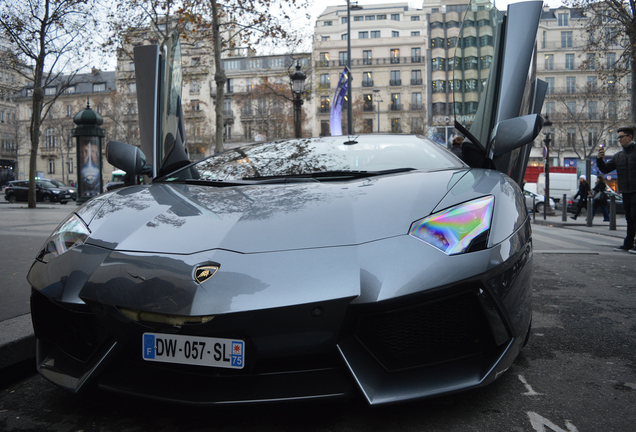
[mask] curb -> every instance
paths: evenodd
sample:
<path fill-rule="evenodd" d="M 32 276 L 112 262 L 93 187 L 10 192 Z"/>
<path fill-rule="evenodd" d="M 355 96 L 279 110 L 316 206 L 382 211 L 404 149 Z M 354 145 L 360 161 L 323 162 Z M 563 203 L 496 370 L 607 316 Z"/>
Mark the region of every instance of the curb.
<path fill-rule="evenodd" d="M 0 322 L 0 370 L 19 363 L 26 360 L 35 359 L 35 338 L 30 314 L 26 314 L 21 316 L 13 318 Z"/>

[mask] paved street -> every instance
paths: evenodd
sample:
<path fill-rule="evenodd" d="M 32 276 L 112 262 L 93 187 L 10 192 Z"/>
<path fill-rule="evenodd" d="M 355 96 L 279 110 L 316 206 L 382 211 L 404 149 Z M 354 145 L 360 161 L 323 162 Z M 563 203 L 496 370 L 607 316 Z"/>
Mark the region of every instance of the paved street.
<path fill-rule="evenodd" d="M 360 399 L 336 404 L 228 408 L 224 407 L 200 408 L 147 401 L 100 392 L 76 396 L 55 387 L 34 373 L 31 362 L 10 369 L 0 376 L 0 430 L 10 432 L 37 431 L 210 431 L 386 431 L 469 431 L 536 432 L 631 431 L 636 420 L 636 284 L 634 276 L 636 256 L 612 251 L 624 234 L 624 225 L 611 233 L 606 225 L 592 227 L 562 225 L 559 218 L 533 224 L 535 274 L 533 328 L 530 342 L 513 366 L 491 386 L 443 398 L 375 409 L 368 408 Z M 0 240 L 16 247 L 15 239 L 33 238 L 34 251 L 22 246 L 26 268 L 50 231 L 73 207 L 51 206 L 52 210 L 36 209 L 38 215 L 47 216 L 26 235 L 26 210 L 12 209 L 4 205 L 0 209 Z M 14 258 L 5 251 L 4 259 Z"/>

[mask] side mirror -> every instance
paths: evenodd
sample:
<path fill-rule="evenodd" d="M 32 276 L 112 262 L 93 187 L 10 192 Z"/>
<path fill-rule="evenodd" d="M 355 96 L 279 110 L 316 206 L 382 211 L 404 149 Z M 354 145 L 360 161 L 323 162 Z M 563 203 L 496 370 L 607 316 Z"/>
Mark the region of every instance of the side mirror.
<path fill-rule="evenodd" d="M 535 114 L 518 117 L 500 122 L 494 130 L 491 140 L 491 147 L 494 153 L 493 157 L 501 156 L 525 145 L 533 141 L 539 134 L 543 126 L 543 121 L 542 116 Z"/>
<path fill-rule="evenodd" d="M 146 157 L 142 151 L 137 147 L 132 145 L 115 141 L 108 141 L 106 149 L 106 157 L 108 162 L 114 166 L 134 176 L 147 173 L 148 171 L 152 172 L 152 167 L 146 163 Z"/>

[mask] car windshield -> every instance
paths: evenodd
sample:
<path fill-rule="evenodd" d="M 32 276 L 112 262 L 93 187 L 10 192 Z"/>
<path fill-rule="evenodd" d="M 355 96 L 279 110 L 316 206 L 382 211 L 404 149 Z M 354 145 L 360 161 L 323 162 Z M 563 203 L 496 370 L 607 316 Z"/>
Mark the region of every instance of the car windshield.
<path fill-rule="evenodd" d="M 239 180 L 266 177 L 311 176 L 320 173 L 343 172 L 383 172 L 402 169 L 431 170 L 456 169 L 465 167 L 463 163 L 439 145 L 427 139 L 417 136 L 366 135 L 356 136 L 327 137 L 314 139 L 301 139 L 254 144 L 237 148 L 221 153 L 171 174 L 163 181 L 180 181 L 192 179 L 209 180 Z"/>
<path fill-rule="evenodd" d="M 56 188 L 56 186 L 52 183 L 48 181 L 39 181 L 38 184 L 39 186 L 47 189 Z"/>

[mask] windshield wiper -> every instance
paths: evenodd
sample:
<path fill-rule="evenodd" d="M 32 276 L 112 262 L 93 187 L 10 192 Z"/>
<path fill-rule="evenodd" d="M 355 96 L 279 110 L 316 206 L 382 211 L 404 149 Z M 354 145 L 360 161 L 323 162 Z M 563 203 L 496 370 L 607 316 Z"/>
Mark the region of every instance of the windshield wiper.
<path fill-rule="evenodd" d="M 275 180 L 286 180 L 290 183 L 296 182 L 309 181 L 344 180 L 363 178 L 412 171 L 416 168 L 398 168 L 394 169 L 377 171 L 351 170 L 343 170 L 323 171 L 311 173 L 284 175 L 276 176 L 254 177 L 246 177 L 242 180 L 255 181 L 259 183 L 278 183 L 280 182 Z"/>

